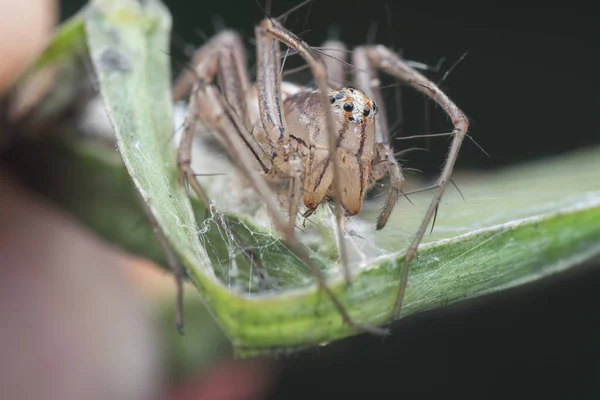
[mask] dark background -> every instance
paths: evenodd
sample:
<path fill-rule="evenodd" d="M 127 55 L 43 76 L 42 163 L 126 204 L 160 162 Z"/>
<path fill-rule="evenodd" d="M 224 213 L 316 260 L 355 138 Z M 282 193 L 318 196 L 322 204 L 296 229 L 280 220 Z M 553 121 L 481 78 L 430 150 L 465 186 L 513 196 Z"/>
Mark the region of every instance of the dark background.
<path fill-rule="evenodd" d="M 285 24 L 312 45 L 320 45 L 333 23 L 341 27 L 341 38 L 351 46 L 366 42 L 370 23 L 378 21 L 376 42 L 403 49 L 405 58 L 435 65 L 441 57 L 446 57 L 441 73 L 428 75 L 435 81 L 467 50 L 468 54 L 441 86 L 472 120 L 470 133 L 492 157 L 487 157 L 472 144 L 466 141 L 457 166 L 489 169 L 600 144 L 599 93 L 599 16 L 591 2 L 562 2 L 561 6 L 544 7 L 522 2 L 464 2 L 388 1 L 389 13 L 383 1 L 318 0 L 311 5 L 292 14 Z M 493 395 L 567 395 L 572 398 L 600 396 L 600 271 L 596 262 L 549 279 L 478 300 L 407 318 L 395 324 L 393 335 L 385 340 L 362 336 L 282 359 L 283 372 L 275 391 L 274 398 L 307 397 L 327 392 L 388 393 L 398 397 L 406 394 L 445 396 L 452 394 L 486 397 Z M 254 0 L 165 1 L 173 15 L 176 35 L 170 50 L 177 70 L 184 59 L 184 45 L 201 46 L 203 33 L 210 36 L 220 24 L 239 30 L 247 40 L 251 69 L 253 58 L 252 27 L 264 16 Z M 419 134 L 427 130 L 423 98 L 409 89 L 403 91 L 405 119 L 399 136 Z M 428 146 L 432 151 L 409 156 L 408 165 L 435 174 L 448 148 L 446 139 L 411 141 L 410 146 Z M 431 133 L 448 131 L 450 125 L 441 111 L 431 104 L 429 124 Z M 273 16 L 284 12 L 298 2 L 273 0 Z M 79 8 L 82 2 L 63 1 L 63 15 L 68 16 Z M 387 96 L 394 98 L 393 88 L 386 90 Z"/>

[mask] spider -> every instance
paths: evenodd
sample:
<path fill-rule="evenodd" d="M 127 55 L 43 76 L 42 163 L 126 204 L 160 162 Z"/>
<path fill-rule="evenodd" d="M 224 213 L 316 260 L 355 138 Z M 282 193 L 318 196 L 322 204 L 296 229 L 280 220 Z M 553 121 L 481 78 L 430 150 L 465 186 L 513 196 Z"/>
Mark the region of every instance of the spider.
<path fill-rule="evenodd" d="M 256 84 L 250 82 L 241 38 L 235 31 L 225 30 L 217 34 L 196 51 L 193 60 L 194 70 L 182 73 L 173 86 L 173 100 L 183 100 L 189 93 L 188 114 L 178 153 L 179 179 L 187 179 L 198 196 L 208 205 L 209 200 L 195 180 L 190 166 L 191 150 L 196 124 L 200 121 L 213 132 L 257 193 L 261 196 L 274 223 L 289 247 L 305 262 L 348 326 L 376 333 L 383 333 L 381 329 L 357 325 L 327 286 L 324 277 L 295 237 L 295 222 L 301 200 L 306 208 L 305 217 L 311 214 L 321 203 L 330 202 L 335 212 L 339 252 L 346 282 L 351 279 L 343 236 L 345 219 L 359 212 L 368 189 L 377 181 L 389 174 L 391 182 L 387 198 L 376 223 L 376 229 L 384 228 L 400 194 L 404 178 L 390 145 L 378 75 L 381 70 L 434 100 L 449 116 L 454 127 L 450 149 L 430 204 L 419 228 L 406 254 L 393 315 L 396 319 L 400 312 L 410 263 L 435 212 L 449 180 L 463 140 L 468 130 L 468 120 L 464 114 L 436 85 L 414 69 L 396 53 L 383 45 L 368 45 L 355 48 L 350 55 L 355 70 L 352 87 L 339 87 L 339 82 L 345 82 L 345 71 L 339 57 L 322 57 L 345 47 L 339 42 L 325 42 L 323 51 L 317 51 L 283 26 L 281 18 L 265 18 L 255 28 L 257 64 Z M 300 55 L 306 62 L 314 78 L 315 89 L 281 81 L 281 43 Z M 270 179 L 288 181 L 287 208 L 289 219 L 285 218 L 269 184 Z"/>

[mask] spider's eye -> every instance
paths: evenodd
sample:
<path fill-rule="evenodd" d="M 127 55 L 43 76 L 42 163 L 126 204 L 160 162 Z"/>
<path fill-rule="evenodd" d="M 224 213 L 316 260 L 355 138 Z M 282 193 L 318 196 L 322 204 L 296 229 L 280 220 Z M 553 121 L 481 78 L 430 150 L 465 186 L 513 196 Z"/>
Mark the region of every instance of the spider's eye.
<path fill-rule="evenodd" d="M 375 116 L 378 112 L 378 108 L 376 104 L 375 103 L 374 101 L 372 104 L 373 106 L 373 110 Z"/>
<path fill-rule="evenodd" d="M 349 112 L 351 112 L 353 110 L 354 106 L 352 102 L 347 102 L 343 104 L 344 111 Z"/>
<path fill-rule="evenodd" d="M 345 97 L 345 95 L 340 91 L 341 92 L 337 92 L 334 97 L 337 100 L 341 99 Z"/>
<path fill-rule="evenodd" d="M 349 121 L 354 121 L 355 120 L 353 116 L 350 116 L 348 117 Z"/>
<path fill-rule="evenodd" d="M 366 107 L 365 107 L 363 111 L 363 115 L 366 117 L 368 117 L 370 114 L 370 110 L 371 112 L 370 108 Z"/>
<path fill-rule="evenodd" d="M 331 104 L 335 103 L 336 99 L 332 96 L 331 98 L 330 96 L 330 102 Z"/>

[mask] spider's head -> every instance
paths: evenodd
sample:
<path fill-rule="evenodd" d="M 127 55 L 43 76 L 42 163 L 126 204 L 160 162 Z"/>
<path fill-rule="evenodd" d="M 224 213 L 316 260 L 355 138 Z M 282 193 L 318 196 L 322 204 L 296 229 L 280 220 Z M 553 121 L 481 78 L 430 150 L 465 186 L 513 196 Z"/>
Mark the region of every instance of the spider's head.
<path fill-rule="evenodd" d="M 330 92 L 330 101 L 336 113 L 343 114 L 345 118 L 352 122 L 359 124 L 365 124 L 369 120 L 373 120 L 378 111 L 378 109 L 374 101 L 369 98 L 365 93 L 358 89 L 346 87 L 342 87 L 341 89 Z"/>

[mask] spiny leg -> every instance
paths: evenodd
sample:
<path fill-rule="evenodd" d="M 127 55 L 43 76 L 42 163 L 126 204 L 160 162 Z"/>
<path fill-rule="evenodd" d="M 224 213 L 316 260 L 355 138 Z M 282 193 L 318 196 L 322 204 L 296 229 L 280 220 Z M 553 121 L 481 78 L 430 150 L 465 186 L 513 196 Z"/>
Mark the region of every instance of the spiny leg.
<path fill-rule="evenodd" d="M 188 183 L 206 209 L 211 211 L 215 221 L 220 228 L 229 233 L 237 246 L 243 249 L 243 243 L 229 227 L 226 221 L 218 210 L 214 212 L 214 206 L 206 193 L 196 179 L 194 172 L 191 168 L 191 151 L 197 123 L 201 118 L 197 94 L 204 82 L 210 82 L 219 74 L 222 89 L 228 101 L 237 113 L 244 116 L 245 121 L 248 121 L 245 93 L 249 85 L 246 73 L 242 42 L 237 34 L 230 31 L 223 31 L 208 42 L 197 51 L 193 59 L 199 61 L 194 71 L 185 71 L 178 80 L 173 90 L 174 100 L 192 85 L 187 108 L 187 117 L 179 147 L 177 157 L 180 184 Z M 241 137 L 263 166 L 267 163 L 266 158 L 254 139 L 245 129 L 245 136 Z M 245 251 L 241 252 L 250 263 L 256 263 L 254 255 Z M 260 275 L 261 266 L 257 266 Z M 189 82 L 190 76 L 194 79 Z"/>
<path fill-rule="evenodd" d="M 244 123 L 248 129 L 241 133 L 242 139 L 251 150 L 265 172 L 269 173 L 270 158 L 266 155 L 250 132 L 253 122 L 248 107 L 248 99 L 247 94 L 251 86 L 247 75 L 243 44 L 241 39 L 237 33 L 228 30 L 219 33 L 197 50 L 193 58 L 196 62 L 194 70 L 185 70 L 176 81 L 173 90 L 173 99 L 177 100 L 185 96 L 191 96 L 188 105 L 188 122 L 191 128 L 185 130 L 182 140 L 185 144 L 184 148 L 190 148 L 194 133 L 199 111 L 193 103 L 194 90 L 189 90 L 198 82 L 211 83 L 216 78 L 225 97 L 236 113 L 242 117 Z M 184 156 L 180 151 L 179 162 L 190 162 L 182 157 Z"/>
<path fill-rule="evenodd" d="M 327 80 L 330 86 L 336 89 L 338 89 L 347 85 L 346 77 L 347 53 L 347 47 L 340 41 L 334 40 L 330 40 L 325 42 L 319 52 L 324 55 L 323 60 L 326 66 Z M 336 221 L 337 223 L 336 229 L 337 243 L 339 252 L 346 251 L 341 241 L 345 242 L 346 220 L 342 218 L 341 223 Z M 338 142 L 336 148 L 340 145 Z M 333 208 L 333 212 L 335 213 L 335 208 Z"/>
<path fill-rule="evenodd" d="M 378 118 L 376 120 L 376 153 L 374 171 L 374 180 L 382 179 L 382 169 L 379 165 L 385 165 L 385 170 L 389 173 L 391 184 L 383 209 L 377 219 L 376 229 L 379 230 L 385 226 L 395 206 L 403 185 L 404 179 L 401 169 L 389 144 L 389 133 L 386 116 L 386 110 L 382 95 L 380 88 L 380 82 L 377 74 L 377 70 L 372 66 L 367 53 L 367 47 L 359 47 L 353 51 L 352 56 L 353 64 L 356 68 L 354 72 L 354 83 L 369 96 L 377 105 Z"/>
<path fill-rule="evenodd" d="M 327 79 L 330 87 L 337 89 L 346 85 L 346 72 L 345 65 L 347 57 L 347 48 L 342 42 L 335 40 L 329 40 L 324 43 L 320 52 L 324 55 L 323 60 L 326 66 L 327 75 Z"/>
<path fill-rule="evenodd" d="M 283 101 L 281 87 L 282 76 L 280 58 L 281 60 L 280 45 L 278 41 L 259 32 L 257 27 L 256 33 L 257 73 L 257 91 L 260 119 L 268 141 L 271 147 L 270 155 L 273 159 L 277 158 L 285 160 L 284 162 L 291 162 L 292 158 L 296 159 L 295 150 L 291 148 L 290 138 L 282 108 Z M 293 187 L 298 185 L 299 179 L 291 175 L 290 185 L 294 199 L 289 198 L 289 218 L 288 223 L 284 230 L 280 231 L 288 241 L 295 241 L 295 214 L 292 208 L 297 207 L 298 199 L 296 199 L 298 193 Z M 297 169 L 298 165 L 290 165 L 291 168 Z M 299 162 L 293 160 L 294 164 Z"/>
<path fill-rule="evenodd" d="M 151 199 L 146 202 L 141 195 L 137 195 L 144 211 L 153 229 L 153 231 L 167 260 L 167 264 L 171 270 L 175 278 L 176 288 L 177 293 L 175 310 L 176 326 L 179 333 L 183 335 L 183 298 L 184 294 L 183 283 L 185 272 L 179 263 L 169 244 L 154 215 L 152 212 L 150 205 Z"/>
<path fill-rule="evenodd" d="M 199 76 L 210 81 L 219 73 L 219 83 L 227 99 L 242 116 L 245 111 L 246 100 L 245 95 L 250 83 L 246 68 L 246 62 L 243 42 L 236 32 L 229 30 L 224 30 L 213 37 L 195 51 L 190 64 L 194 67 L 184 70 L 176 80 L 172 89 L 172 96 L 174 101 L 182 100 L 189 96 L 190 91 Z"/>
<path fill-rule="evenodd" d="M 244 52 L 241 40 L 236 33 L 229 31 L 224 31 L 211 39 L 197 51 L 193 59 L 198 62 L 193 71 L 185 71 L 177 80 L 173 90 L 173 98 L 176 99 L 187 91 L 189 98 L 186 121 L 177 156 L 180 182 L 188 181 L 206 208 L 211 209 L 211 203 L 207 195 L 194 178 L 191 168 L 191 156 L 192 144 L 196 130 L 197 123 L 202 117 L 197 95 L 199 90 L 212 81 L 218 76 L 226 99 L 235 112 L 244 118 L 244 122 L 249 124 L 245 94 L 249 87 L 249 83 L 245 67 Z M 256 141 L 247 130 L 242 130 L 239 135 L 256 158 L 266 173 L 270 171 L 268 165 L 270 161 L 259 146 Z"/>
<path fill-rule="evenodd" d="M 405 291 L 410 263 L 416 254 L 419 245 L 437 209 L 446 186 L 451 177 L 452 171 L 458 156 L 460 148 L 469 126 L 468 120 L 462 111 L 435 84 L 412 68 L 395 53 L 384 46 L 364 46 L 371 67 L 382 71 L 396 78 L 417 90 L 433 100 L 445 111 L 450 118 L 454 127 L 452 142 L 440 176 L 436 184 L 437 188 L 423 220 L 416 234 L 407 251 L 405 258 L 405 265 L 402 271 L 401 281 L 394 310 L 394 318 L 398 317 L 400 312 Z"/>
<path fill-rule="evenodd" d="M 367 47 L 362 46 L 353 50 L 352 55 L 352 63 L 354 67 L 353 80 L 357 87 L 363 91 L 368 96 L 377 104 L 378 114 L 376 121 L 376 143 L 390 143 L 390 137 L 387 122 L 387 114 L 385 105 L 380 88 L 381 83 L 378 77 L 378 71 L 372 66 L 368 56 Z"/>
<path fill-rule="evenodd" d="M 259 66 L 258 82 L 259 88 L 259 105 L 268 106 L 261 110 L 261 117 L 266 130 L 274 128 L 273 122 L 277 121 L 281 141 L 287 133 L 284 129 L 284 121 L 281 109 L 280 76 L 278 75 L 280 62 L 279 51 L 279 45 L 275 42 L 281 42 L 298 53 L 307 62 L 315 80 L 316 86 L 319 91 L 321 103 L 326 116 L 326 126 L 328 137 L 328 148 L 329 156 L 332 161 L 333 182 L 332 182 L 335 204 L 335 212 L 337 231 L 341 262 L 346 282 L 350 283 L 351 275 L 343 228 L 345 218 L 341 204 L 340 167 L 336 161 L 337 139 L 331 105 L 329 101 L 326 66 L 317 53 L 309 46 L 294 34 L 280 25 L 277 21 L 270 19 L 265 19 L 256 27 L 257 55 Z M 268 73 L 275 74 L 269 81 L 260 81 L 266 78 Z M 273 77 L 277 78 L 274 82 Z"/>
<path fill-rule="evenodd" d="M 383 208 L 377 219 L 376 228 L 378 230 L 382 229 L 386 224 L 399 198 L 404 181 L 404 176 L 393 151 L 387 143 L 378 143 L 376 149 L 377 155 L 378 155 L 377 159 L 382 159 L 386 166 L 390 177 L 390 188 Z"/>
<path fill-rule="evenodd" d="M 289 164 L 289 178 L 288 197 L 289 205 L 288 203 L 289 225 L 294 229 L 300 202 L 302 201 L 303 185 L 303 174 L 304 172 L 301 157 L 296 151 L 290 155 L 288 162 Z"/>

